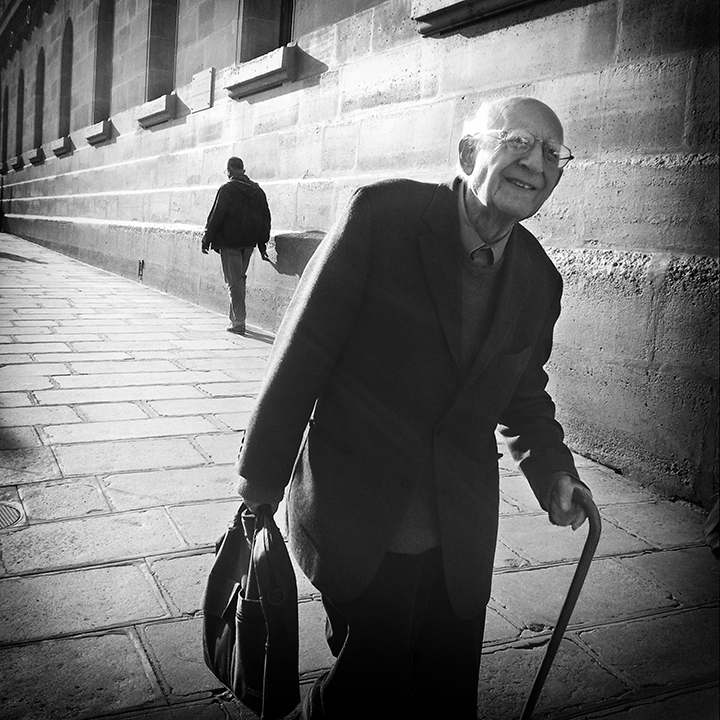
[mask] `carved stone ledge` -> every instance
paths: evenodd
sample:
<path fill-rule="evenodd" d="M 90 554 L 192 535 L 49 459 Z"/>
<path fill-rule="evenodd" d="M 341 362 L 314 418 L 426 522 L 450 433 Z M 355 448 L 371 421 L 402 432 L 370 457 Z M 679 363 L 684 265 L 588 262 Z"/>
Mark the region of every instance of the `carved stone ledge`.
<path fill-rule="evenodd" d="M 149 128 L 175 118 L 176 110 L 176 95 L 171 93 L 162 96 L 141 106 L 140 110 L 142 114 L 136 118 L 142 128 Z"/>
<path fill-rule="evenodd" d="M 297 46 L 294 42 L 278 49 L 235 67 L 228 78 L 228 84 L 225 88 L 232 99 L 239 99 L 275 87 L 295 79 L 297 64 Z"/>
<path fill-rule="evenodd" d="M 70 136 L 65 136 L 58 139 L 51 147 L 52 151 L 56 157 L 61 157 L 72 153 L 74 148 Z"/>
<path fill-rule="evenodd" d="M 19 171 L 23 169 L 25 165 L 25 161 L 22 155 L 18 155 L 18 156 L 11 158 L 9 162 L 10 166 L 16 171 Z"/>
<path fill-rule="evenodd" d="M 429 37 L 441 37 L 457 32 L 461 29 L 490 17 L 537 3 L 541 0 L 413 0 L 411 12 L 412 17 L 418 24 L 418 31 L 421 35 Z"/>
<path fill-rule="evenodd" d="M 105 119 L 87 128 L 85 138 L 88 143 L 93 146 L 97 145 L 108 140 L 112 137 L 112 125 L 110 120 Z"/>
<path fill-rule="evenodd" d="M 45 162 L 45 154 L 43 149 L 41 146 L 32 150 L 29 155 L 29 160 L 32 165 L 39 165 Z"/>

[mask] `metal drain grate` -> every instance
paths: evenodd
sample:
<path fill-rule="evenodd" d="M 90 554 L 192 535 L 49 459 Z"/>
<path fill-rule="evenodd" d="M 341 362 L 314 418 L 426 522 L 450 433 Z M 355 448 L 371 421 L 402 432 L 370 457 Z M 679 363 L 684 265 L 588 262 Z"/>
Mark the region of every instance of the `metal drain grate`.
<path fill-rule="evenodd" d="M 15 507 L 11 505 L 3 503 L 0 503 L 0 529 L 8 528 L 17 523 L 21 519 L 22 515 L 20 511 Z"/>

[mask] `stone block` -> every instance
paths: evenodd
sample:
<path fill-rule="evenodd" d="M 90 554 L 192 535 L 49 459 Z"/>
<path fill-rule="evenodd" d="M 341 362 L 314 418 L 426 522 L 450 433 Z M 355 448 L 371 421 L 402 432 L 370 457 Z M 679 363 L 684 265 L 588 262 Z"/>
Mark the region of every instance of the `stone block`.
<path fill-rule="evenodd" d="M 675 607 L 679 604 L 663 588 L 635 573 L 613 559 L 593 561 L 571 619 L 571 625 L 599 624 Z M 492 598 L 520 627 L 536 630 L 539 625 L 547 629 L 555 627 L 575 570 L 574 564 L 527 571 L 496 574 L 493 579 Z"/>
<path fill-rule="evenodd" d="M 150 439 L 98 442 L 56 446 L 55 451 L 59 464 L 65 476 L 108 473 L 113 472 L 204 465 L 205 459 L 194 447 L 190 441 L 184 438 L 159 438 Z"/>
<path fill-rule="evenodd" d="M 55 379 L 59 389 L 77 389 L 82 388 L 113 387 L 149 385 L 172 385 L 180 383 L 189 384 L 215 382 L 226 382 L 232 379 L 225 373 L 213 370 L 206 371 L 195 371 L 167 373 L 126 373 L 73 375 Z"/>
<path fill-rule="evenodd" d="M 96 388 L 61 390 L 52 390 L 36 391 L 34 395 L 40 405 L 54 405 L 72 402 L 77 403 L 79 407 L 85 407 L 83 403 L 98 403 L 175 398 L 197 398 L 204 397 L 203 393 L 192 385 L 165 385 L 161 386 L 145 385 L 130 385 L 125 387 L 107 388 Z"/>
<path fill-rule="evenodd" d="M 504 91 L 513 87 L 526 88 L 529 78 L 534 81 L 564 78 L 571 72 L 575 75 L 599 70 L 607 64 L 613 64 L 617 23 L 615 3 L 601 2 L 512 26 L 512 37 L 498 27 L 492 33 L 493 23 L 483 23 L 482 32 L 474 33 L 469 31 L 466 38 L 456 36 L 442 40 L 447 53 L 440 67 L 440 93 L 485 92 L 489 90 Z"/>
<path fill-rule="evenodd" d="M 639 0 L 621 8 L 619 16 L 618 58 L 619 62 L 665 54 L 678 54 L 717 44 L 718 6 L 714 3 L 708 3 L 701 0 L 691 0 L 680 5 L 670 0 Z"/>
<path fill-rule="evenodd" d="M 587 535 L 586 526 L 574 532 L 568 527 L 558 527 L 551 525 L 546 514 L 529 516 L 505 516 L 500 518 L 499 539 L 507 546 L 522 556 L 531 560 L 533 564 L 578 561 Z M 603 526 L 602 534 L 596 553 L 596 557 L 602 557 L 625 553 L 640 552 L 650 549 L 650 544 L 607 522 Z"/>
<path fill-rule="evenodd" d="M 717 98 L 720 93 L 720 70 L 717 49 L 700 54 L 693 83 L 693 96 L 691 100 L 692 111 L 689 121 L 688 141 L 691 148 L 698 152 L 716 152 L 720 142 L 717 115 Z"/>
<path fill-rule="evenodd" d="M 624 707 L 616 712 L 603 713 L 603 718 L 607 720 L 658 720 L 658 718 L 693 718 L 693 720 L 715 720 L 720 714 L 720 698 L 716 687 L 707 689 L 690 689 L 678 695 L 654 697 L 642 703 L 637 703 L 630 707 Z"/>
<path fill-rule="evenodd" d="M 671 260 L 664 274 L 662 286 L 658 293 L 657 308 L 657 328 L 655 333 L 654 356 L 657 362 L 677 363 L 681 357 L 684 366 L 717 377 L 718 372 L 717 361 L 720 354 L 719 297 L 720 288 L 718 259 L 687 256 L 680 256 Z"/>
<path fill-rule="evenodd" d="M 26 427 L 0 427 L 0 450 L 16 449 L 37 447 L 42 445 L 37 432 L 34 428 Z"/>
<path fill-rule="evenodd" d="M 571 351 L 561 346 L 556 348 L 548 368 L 551 378 L 550 391 L 558 406 L 558 412 L 565 428 L 570 446 L 623 471 L 624 475 L 655 483 L 659 489 L 688 497 L 694 496 L 697 469 L 700 463 L 705 427 L 714 392 L 705 380 L 673 372 L 672 368 L 656 370 L 637 366 L 631 361 L 621 362 L 611 357 L 588 356 L 581 351 Z"/>
<path fill-rule="evenodd" d="M 46 641 L 22 646 L 0 648 L 0 695 L 3 699 L 3 720 L 27 720 L 31 717 L 44 720 L 64 720 L 69 717 L 92 717 L 100 714 L 118 712 L 128 708 L 158 704 L 162 701 L 162 696 L 155 682 L 148 675 L 146 661 L 139 653 L 137 643 L 125 632 L 115 632 L 102 635 Z"/>
<path fill-rule="evenodd" d="M 192 615 L 202 610 L 202 602 L 207 581 L 215 556 L 213 552 L 187 556 L 159 558 L 150 562 L 150 567 L 154 577 L 168 599 L 175 612 L 185 615 Z"/>
<path fill-rule="evenodd" d="M 604 508 L 602 512 L 603 517 L 634 536 L 657 548 L 667 548 L 703 543 L 703 526 L 706 516 L 698 510 L 684 504 L 665 501 L 658 501 L 651 503 L 635 503 L 631 505 L 618 505 Z"/>
<path fill-rule="evenodd" d="M 590 703 L 621 696 L 628 688 L 624 683 L 609 672 L 587 653 L 570 640 L 563 640 L 537 703 L 536 713 L 543 716 L 564 711 Z M 485 652 L 482 656 L 479 687 L 479 706 L 482 711 L 483 720 L 506 720 L 520 716 L 534 676 L 542 660 L 544 648 L 536 647 L 520 647 Z M 582 677 L 582 682 L 578 684 L 578 677 Z"/>
<path fill-rule="evenodd" d="M 708 547 L 703 546 L 641 555 L 636 557 L 620 558 L 619 563 L 652 580 L 662 587 L 668 588 L 672 595 L 686 605 L 699 605 L 717 602 L 720 589 L 719 580 L 720 572 L 717 561 Z"/>
<path fill-rule="evenodd" d="M 441 102 L 421 107 L 416 106 L 364 118 L 361 125 L 358 154 L 359 169 L 363 171 L 391 171 L 396 174 L 398 168 L 406 167 L 425 168 L 438 164 L 444 167 L 451 167 L 455 160 L 455 147 L 451 148 L 447 140 L 453 118 L 451 103 Z"/>
<path fill-rule="evenodd" d="M 168 513 L 180 530 L 183 537 L 187 539 L 188 544 L 193 547 L 209 545 L 213 545 L 222 536 L 235 515 L 240 504 L 239 498 L 237 497 L 224 501 L 210 502 L 179 506 L 169 508 Z"/>
<path fill-rule="evenodd" d="M 216 431 L 217 427 L 205 418 L 200 417 L 154 418 L 79 423 L 75 425 L 61 425 L 47 426 L 44 432 L 50 443 L 54 445 L 78 443 L 91 443 L 112 440 L 137 439 L 157 437 L 191 435 Z"/>
<path fill-rule="evenodd" d="M 0 486 L 10 486 L 38 482 L 50 479 L 56 479 L 62 475 L 52 450 L 47 447 L 33 447 L 16 449 L 0 450 Z"/>
<path fill-rule="evenodd" d="M 100 422 L 114 420 L 121 420 L 142 419 L 148 417 L 147 413 L 139 406 L 133 403 L 117 402 L 119 403 L 105 403 L 81 405 L 75 405 L 76 409 L 88 422 Z"/>
<path fill-rule="evenodd" d="M 422 46 L 418 43 L 380 54 L 374 54 L 342 67 L 340 73 L 340 84 L 341 88 L 340 103 L 341 112 L 345 114 L 382 106 L 416 101 L 428 96 L 429 92 L 424 92 L 425 81 L 422 63 Z"/>
<path fill-rule="evenodd" d="M 606 353 L 612 356 L 623 356 L 633 360 L 648 359 L 650 349 L 653 294 L 653 285 L 649 273 L 651 256 L 639 253 L 625 253 L 608 250 L 568 250 L 553 250 L 550 254 L 564 281 L 563 311 L 556 327 L 556 337 L 559 344 L 581 349 L 587 354 Z"/>
<path fill-rule="evenodd" d="M 355 121 L 350 123 L 332 124 L 326 125 L 323 132 L 322 168 L 325 173 L 346 171 L 354 170 L 358 156 L 359 126 Z"/>
<path fill-rule="evenodd" d="M 12 644 L 100 630 L 115 626 L 164 617 L 167 613 L 156 588 L 140 567 L 133 564 L 17 578 L 0 579 L 0 641 L 5 644 Z M 29 603 L 33 612 L 28 612 Z"/>
<path fill-rule="evenodd" d="M 718 614 L 716 608 L 705 608 L 676 614 L 666 617 L 646 618 L 632 622 L 591 629 L 580 633 L 581 640 L 609 666 L 616 669 L 636 685 L 645 688 L 716 680 L 718 672 Z"/>
<path fill-rule="evenodd" d="M 205 693 L 222 688 L 221 684 L 212 674 L 205 664 L 203 657 L 202 638 L 202 618 L 193 618 L 184 620 L 148 625 L 142 629 L 142 635 L 151 652 L 163 685 L 168 693 L 176 698 L 186 698 L 201 693 Z"/>
<path fill-rule="evenodd" d="M 192 502 L 216 498 L 230 498 L 239 499 L 234 488 L 238 480 L 233 465 L 186 468 L 171 468 L 155 471 L 113 474 L 101 479 L 104 492 L 115 510 L 121 511 L 159 505 L 167 505 Z"/>
<path fill-rule="evenodd" d="M 67 568 L 83 565 L 109 562 L 186 549 L 186 545 L 180 538 L 164 511 L 160 509 L 149 510 L 115 515 L 106 515 L 33 525 L 5 534 L 3 538 L 3 563 L 8 573 L 24 573 L 32 571 Z"/>
<path fill-rule="evenodd" d="M 109 506 L 96 482 L 92 480 L 76 480 L 72 482 L 57 482 L 27 485 L 20 488 L 20 493 L 27 516 L 32 521 L 44 521 L 87 516 L 110 511 Z"/>
<path fill-rule="evenodd" d="M 485 646 L 503 642 L 508 642 L 516 640 L 519 636 L 521 631 L 492 607 L 488 607 L 487 611 L 483 641 Z"/>

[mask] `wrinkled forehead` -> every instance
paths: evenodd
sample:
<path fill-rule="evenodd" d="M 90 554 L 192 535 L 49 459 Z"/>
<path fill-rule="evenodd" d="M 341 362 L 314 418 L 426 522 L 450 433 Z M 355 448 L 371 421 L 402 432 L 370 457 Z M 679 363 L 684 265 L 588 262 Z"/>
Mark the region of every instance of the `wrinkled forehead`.
<path fill-rule="evenodd" d="M 564 139 L 563 127 L 555 113 L 545 104 L 535 100 L 527 99 L 503 108 L 496 119 L 495 129 L 523 129 L 529 131 L 543 140 L 553 140 L 562 143 Z"/>

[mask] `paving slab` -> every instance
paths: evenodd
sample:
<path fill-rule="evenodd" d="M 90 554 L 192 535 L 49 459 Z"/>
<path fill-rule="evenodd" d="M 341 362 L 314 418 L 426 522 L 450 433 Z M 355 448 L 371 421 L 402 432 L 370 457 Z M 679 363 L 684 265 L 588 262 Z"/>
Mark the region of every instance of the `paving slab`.
<path fill-rule="evenodd" d="M 0 486 L 18 485 L 57 478 L 61 477 L 61 472 L 52 449 L 47 447 L 27 448 L 4 450 L 0 450 Z"/>
<path fill-rule="evenodd" d="M 659 687 L 696 681 L 716 681 L 720 664 L 718 656 L 720 652 L 717 641 L 719 616 L 716 608 L 678 612 L 665 616 L 645 618 L 617 625 L 596 628 L 581 632 L 578 636 L 588 647 L 635 684 L 646 687 Z"/>
<path fill-rule="evenodd" d="M 19 496 L 22 501 L 29 522 L 56 520 L 90 516 L 90 515 L 109 512 L 111 508 L 97 481 L 93 479 L 76 479 L 72 481 L 55 481 L 31 484 L 19 487 Z"/>
<path fill-rule="evenodd" d="M 85 443 L 81 444 L 57 446 L 55 450 L 60 468 L 65 476 L 94 474 L 159 468 L 184 467 L 205 464 L 205 459 L 187 438 L 166 438 L 116 441 Z"/>
<path fill-rule="evenodd" d="M 175 614 L 192 615 L 199 612 L 202 608 L 202 603 L 207 579 L 215 557 L 214 550 L 207 550 L 199 554 L 157 558 L 149 560 L 149 566 L 153 576 L 166 597 L 167 601 Z"/>
<path fill-rule="evenodd" d="M 233 464 L 204 466 L 189 468 L 171 468 L 158 471 L 154 471 L 113 474 L 102 478 L 101 482 L 106 496 L 115 510 L 137 509 L 157 505 L 165 505 L 197 502 L 203 500 L 224 498 L 238 500 L 236 491 L 237 477 Z"/>
<path fill-rule="evenodd" d="M 203 417 L 189 415 L 184 417 L 161 418 L 154 417 L 141 419 L 113 420 L 64 425 L 60 424 L 45 427 L 44 431 L 49 443 L 53 445 L 99 442 L 103 441 L 201 434 L 217 431 L 217 427 Z"/>
<path fill-rule="evenodd" d="M 78 634 L 167 616 L 169 612 L 147 571 L 139 565 L 120 565 L 104 568 L 92 568 L 69 572 L 0 579 L 0 644 L 24 642 L 57 636 Z M 33 611 L 28 612 L 29 603 Z"/>
<path fill-rule="evenodd" d="M 571 619 L 571 624 L 598 623 L 607 622 L 641 615 L 646 612 L 675 607 L 679 604 L 665 588 L 642 577 L 613 559 L 600 560 L 592 564 Z M 516 622 L 531 626 L 554 628 L 575 571 L 575 565 L 564 565 L 555 567 L 497 574 L 493 580 L 492 597 Z M 542 604 L 537 601 L 538 597 L 544 598 Z"/>
<path fill-rule="evenodd" d="M 0 703 L 4 720 L 67 720 L 118 711 L 127 708 L 156 704 L 162 701 L 160 689 L 140 653 L 137 641 L 128 633 L 117 631 L 91 636 L 46 641 L 28 645 L 0 648 Z"/>
<path fill-rule="evenodd" d="M 564 711 L 612 698 L 619 698 L 629 691 L 628 685 L 597 663 L 592 656 L 570 640 L 563 640 L 536 706 L 537 717 L 544 717 L 549 713 Z M 536 673 L 544 655 L 545 648 L 528 645 L 523 647 L 513 647 L 494 650 L 483 654 L 481 662 L 479 690 L 479 709 L 483 720 L 507 720 L 519 718 Z"/>
<path fill-rule="evenodd" d="M 161 509 L 150 509 L 113 515 L 104 515 L 31 525 L 5 534 L 2 543 L 2 561 L 7 574 L 16 574 L 44 570 L 70 568 L 94 564 L 105 563 L 186 549 L 188 545 L 182 539 L 166 513 Z"/>
<path fill-rule="evenodd" d="M 205 397 L 205 393 L 192 385 L 179 384 L 159 386 L 148 385 L 144 386 L 130 385 L 126 387 L 109 388 L 105 387 L 97 388 L 66 390 L 49 390 L 32 393 L 40 405 L 49 405 L 66 404 L 70 402 L 83 404 L 88 403 L 105 403 L 111 401 L 142 400 L 173 398 L 192 398 Z"/>
<path fill-rule="evenodd" d="M 35 428 L 18 426 L 20 427 L 0 427 L 0 450 L 27 448 L 40 446 L 42 443 Z"/>
<path fill-rule="evenodd" d="M 168 512 L 176 524 L 189 545 L 194 546 L 214 546 L 215 542 L 222 536 L 234 517 L 240 504 L 238 496 L 227 500 L 172 507 L 168 508 Z"/>

